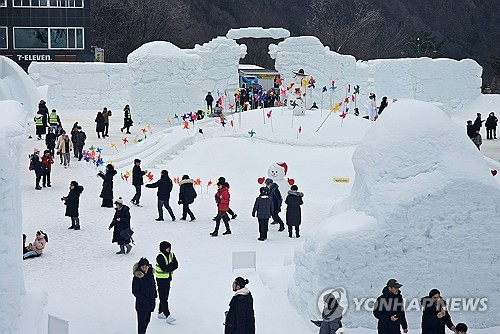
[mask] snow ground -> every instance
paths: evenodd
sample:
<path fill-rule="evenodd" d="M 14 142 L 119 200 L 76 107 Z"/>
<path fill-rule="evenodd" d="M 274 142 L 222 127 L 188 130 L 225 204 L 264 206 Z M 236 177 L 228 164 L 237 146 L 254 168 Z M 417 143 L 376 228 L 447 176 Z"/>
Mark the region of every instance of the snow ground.
<path fill-rule="evenodd" d="M 258 243 L 257 222 L 250 214 L 259 186 L 256 178 L 265 176 L 269 165 L 276 161 L 287 161 L 289 168 L 289 177 L 295 179 L 304 196 L 302 235 L 306 237 L 320 221 L 328 217 L 332 206 L 348 196 L 354 177 L 351 157 L 356 145 L 370 126 L 369 122 L 349 116 L 341 128 L 338 114 L 332 114 L 319 133 L 314 132 L 322 119 L 318 110 L 302 118 L 295 117 L 293 129 L 286 108 L 282 116 L 278 107 L 273 112 L 273 132 L 268 118 L 264 127 L 262 111 L 245 112 L 240 130 L 237 114 L 234 119 L 235 129 L 227 124 L 225 130 L 213 120 L 200 121 L 205 135 L 197 134 L 187 142 L 182 140 L 191 136 L 181 127 L 153 127 L 150 137 L 138 145 L 129 144 L 126 151 L 121 143 L 121 117 L 115 113 L 111 120 L 110 139 L 96 139 L 93 120 L 97 111 L 61 111 L 61 118 L 66 128 L 78 120 L 89 138 L 86 144 L 102 147 L 105 157 L 116 153 L 109 145 L 114 142 L 121 152 L 111 157 L 121 173 L 131 169 L 134 157 L 144 160 L 143 168 L 152 171 L 157 178 L 161 169 L 167 169 L 172 177 L 179 177 L 186 173 L 202 180 L 202 187 L 197 187 L 198 197 L 192 208 L 197 222 L 156 222 L 156 189 L 143 189 L 142 208 L 131 207 L 134 236 L 137 244 L 129 255 L 116 256 L 117 246 L 111 243 L 111 232 L 107 230 L 114 211 L 100 207 L 101 179 L 96 177 L 96 169 L 73 160 L 70 169 L 63 169 L 56 159 L 52 174 L 52 188 L 34 191 L 34 174 L 28 171 L 28 159 L 23 159 L 20 167 L 23 207 L 23 231 L 30 241 L 38 228 L 47 232 L 50 240 L 42 257 L 22 262 L 28 297 L 36 300 L 24 311 L 41 312 L 40 300 L 47 298 L 46 312 L 70 321 L 71 333 L 135 333 L 136 323 L 133 297 L 131 293 L 132 265 L 143 255 L 154 261 L 160 240 L 169 240 L 179 261 L 179 269 L 175 272 L 170 298 L 171 314 L 178 319 L 173 326 L 153 317 L 147 333 L 215 333 L 223 331 L 223 314 L 232 295 L 231 284 L 235 276 L 249 277 L 249 288 L 254 296 L 257 328 L 258 333 L 316 333 L 317 329 L 306 324 L 289 303 L 287 292 L 294 272 L 293 257 L 295 248 L 302 245 L 303 239 L 290 239 L 273 224 L 268 242 Z M 222 174 L 231 185 L 231 206 L 239 217 L 231 223 L 233 235 L 212 238 L 208 235 L 213 228 L 212 218 L 216 210 L 213 198 L 215 187 L 206 188 L 207 180 L 215 181 Z M 59 198 L 67 194 L 70 180 L 76 180 L 86 188 L 81 196 L 80 215 L 82 231 L 68 231 L 69 218 L 64 217 L 64 206 Z M 255 250 L 257 254 L 257 271 L 231 272 L 231 251 Z M 114 197 L 122 196 L 127 204 L 134 192 L 132 185 L 115 176 Z M 23 147 L 23 156 L 27 157 L 34 147 L 45 148 L 41 141 L 30 139 Z M 169 132 L 172 139 L 155 147 L 157 132 Z M 178 189 L 175 185 L 170 203 L 179 219 L 181 209 L 176 203 Z M 333 177 L 351 177 L 350 184 L 333 184 Z M 137 125 L 129 137 L 130 142 L 147 124 Z M 470 333 L 491 334 L 500 332 L 499 327 Z M 354 334 L 373 334 L 375 330 L 351 329 Z M 38 321 L 39 334 L 47 325 Z M 253 139 L 246 133 L 252 129 L 257 133 Z M 162 155 L 154 155 L 156 151 L 167 151 Z M 298 125 L 302 130 L 297 139 Z M 34 126 L 29 131 L 34 138 Z"/>

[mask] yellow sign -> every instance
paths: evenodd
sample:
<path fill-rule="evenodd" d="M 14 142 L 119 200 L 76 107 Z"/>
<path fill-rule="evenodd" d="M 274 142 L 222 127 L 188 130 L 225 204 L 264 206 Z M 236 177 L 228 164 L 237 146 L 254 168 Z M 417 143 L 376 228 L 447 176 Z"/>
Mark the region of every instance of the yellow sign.
<path fill-rule="evenodd" d="M 257 77 L 263 79 L 275 79 L 276 75 L 272 74 L 257 74 Z"/>
<path fill-rule="evenodd" d="M 333 178 L 333 182 L 336 183 L 350 183 L 350 179 L 348 178 Z"/>

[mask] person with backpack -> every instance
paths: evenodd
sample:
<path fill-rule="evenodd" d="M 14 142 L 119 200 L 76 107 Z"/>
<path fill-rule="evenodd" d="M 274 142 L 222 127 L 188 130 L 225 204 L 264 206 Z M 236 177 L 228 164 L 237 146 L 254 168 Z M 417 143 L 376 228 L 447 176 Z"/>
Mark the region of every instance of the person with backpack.
<path fill-rule="evenodd" d="M 174 213 L 169 204 L 170 194 L 173 187 L 173 183 L 168 174 L 168 170 L 161 170 L 161 176 L 159 180 L 153 183 L 146 185 L 146 188 L 158 188 L 157 193 L 158 202 L 157 203 L 159 217 L 155 221 L 164 221 L 163 216 L 163 207 L 164 205 L 171 217 L 172 221 L 176 220 Z"/>
<path fill-rule="evenodd" d="M 105 173 L 99 172 L 97 175 L 103 179 L 102 190 L 100 196 L 102 199 L 102 203 L 101 207 L 113 208 L 113 179 L 117 172 L 112 164 L 108 164 L 106 167 Z"/>
<path fill-rule="evenodd" d="M 80 230 L 79 209 L 79 204 L 80 196 L 84 189 L 83 186 L 79 185 L 77 181 L 71 181 L 69 188 L 70 190 L 67 196 L 61 198 L 66 206 L 66 211 L 64 215 L 71 218 L 71 225 L 68 229 Z"/>
<path fill-rule="evenodd" d="M 138 262 L 133 265 L 132 293 L 135 298 L 135 307 L 137 314 L 137 334 L 145 334 L 150 321 L 151 315 L 155 308 L 155 302 L 157 297 L 156 286 L 153 273 L 154 270 L 146 258 L 141 258 Z"/>
<path fill-rule="evenodd" d="M 123 204 L 123 199 L 120 197 L 114 202 L 115 206 L 115 213 L 112 221 L 107 230 L 111 230 L 113 227 L 113 232 L 112 243 L 116 243 L 120 246 L 120 251 L 116 252 L 116 254 L 129 254 L 132 248 L 131 241 L 132 232 L 130 222 L 131 221 L 130 208 Z"/>
<path fill-rule="evenodd" d="M 220 224 L 220 221 L 223 220 L 226 230 L 222 235 L 227 235 L 231 234 L 229 223 L 229 218 L 227 212 L 229 208 L 230 198 L 230 194 L 226 183 L 217 182 L 218 191 L 215 195 L 215 200 L 217 204 L 218 212 L 215 222 L 216 223 L 214 231 L 210 235 L 217 238 Z"/>
<path fill-rule="evenodd" d="M 124 125 L 121 129 L 121 131 L 122 133 L 125 128 L 127 130 L 126 133 L 127 134 L 131 134 L 130 131 L 130 127 L 133 126 L 133 123 L 131 115 L 130 106 L 127 104 L 124 108 Z"/>
<path fill-rule="evenodd" d="M 34 242 L 28 246 L 28 251 L 23 254 L 23 260 L 27 259 L 41 256 L 45 247 L 46 243 L 48 243 L 48 235 L 41 230 L 40 230 L 36 232 L 36 233 Z"/>
<path fill-rule="evenodd" d="M 178 204 L 183 206 L 182 212 L 182 216 L 180 220 L 186 220 L 188 214 L 190 217 L 190 221 L 192 222 L 196 220 L 196 219 L 189 207 L 190 204 L 192 204 L 197 196 L 196 190 L 194 188 L 194 181 L 187 175 L 183 175 L 181 180 L 179 183 L 180 187 L 179 194 L 179 199 Z"/>
<path fill-rule="evenodd" d="M 131 203 L 135 205 L 136 206 L 140 206 L 139 201 L 140 201 L 142 184 L 143 185 L 144 184 L 143 180 L 143 176 L 149 171 L 145 170 L 141 170 L 141 160 L 139 159 L 135 159 L 134 162 L 134 166 L 132 170 L 132 185 L 135 187 L 136 191 L 132 199 L 131 198 Z"/>
<path fill-rule="evenodd" d="M 297 238 L 301 237 L 300 236 L 301 212 L 301 206 L 303 203 L 302 199 L 304 195 L 302 192 L 298 191 L 298 187 L 296 185 L 292 185 L 289 191 L 285 201 L 287 205 L 286 212 L 286 223 L 288 227 L 288 236 L 292 239 L 292 229 L 295 228 L 295 233 Z"/>
<path fill-rule="evenodd" d="M 36 190 L 40 190 L 42 189 L 40 186 L 40 181 L 43 175 L 44 171 L 43 165 L 41 161 L 39 156 L 40 152 L 36 147 L 33 154 L 30 157 L 30 159 L 29 170 L 35 172 L 36 181 L 35 188 Z"/>
<path fill-rule="evenodd" d="M 73 144 L 68 135 L 64 133 L 61 137 L 60 142 L 58 147 L 58 151 L 63 159 L 64 163 L 64 167 L 66 168 L 70 166 L 70 153 L 73 149 Z"/>
<path fill-rule="evenodd" d="M 273 211 L 272 215 L 273 221 L 271 225 L 275 224 L 279 224 L 279 228 L 278 231 L 280 232 L 284 231 L 284 224 L 282 220 L 279 215 L 279 212 L 281 212 L 282 198 L 279 188 L 278 184 L 274 182 L 270 177 L 265 180 L 266 187 L 268 187 L 268 192 L 269 196 L 273 202 Z"/>
<path fill-rule="evenodd" d="M 44 151 L 44 155 L 42 157 L 43 170 L 42 181 L 42 186 L 45 187 L 51 187 L 51 181 L 50 177 L 51 171 L 51 166 L 54 162 L 49 150 L 48 149 Z"/>
<path fill-rule="evenodd" d="M 96 130 L 98 137 L 98 139 L 100 139 L 102 134 L 102 138 L 104 139 L 105 137 L 104 132 L 105 134 L 105 119 L 102 113 L 102 112 L 99 111 L 95 119 L 96 126 Z"/>
<path fill-rule="evenodd" d="M 271 217 L 273 210 L 273 204 L 272 200 L 268 196 L 268 187 L 260 187 L 260 195 L 256 198 L 252 212 L 252 218 L 257 216 L 258 220 L 259 230 L 259 236 L 258 241 L 265 241 L 267 238 L 269 218 Z"/>

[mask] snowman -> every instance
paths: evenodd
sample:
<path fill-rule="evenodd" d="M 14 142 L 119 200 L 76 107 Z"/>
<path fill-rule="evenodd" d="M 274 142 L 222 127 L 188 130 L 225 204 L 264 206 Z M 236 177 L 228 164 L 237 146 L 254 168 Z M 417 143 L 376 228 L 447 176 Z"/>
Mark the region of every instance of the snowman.
<path fill-rule="evenodd" d="M 294 116 L 302 116 L 305 114 L 306 104 L 306 90 L 308 84 L 304 85 L 307 75 L 302 68 L 297 72 L 294 71 L 294 80 L 293 84 L 289 90 L 287 98 L 288 100 L 288 108 L 294 111 L 293 112 Z"/>
<path fill-rule="evenodd" d="M 264 184 L 266 178 L 271 178 L 275 184 L 277 183 L 281 191 L 287 191 L 291 185 L 295 184 L 294 179 L 287 178 L 288 165 L 284 162 L 275 162 L 268 168 L 267 177 L 262 177 L 258 179 L 258 183 Z"/>

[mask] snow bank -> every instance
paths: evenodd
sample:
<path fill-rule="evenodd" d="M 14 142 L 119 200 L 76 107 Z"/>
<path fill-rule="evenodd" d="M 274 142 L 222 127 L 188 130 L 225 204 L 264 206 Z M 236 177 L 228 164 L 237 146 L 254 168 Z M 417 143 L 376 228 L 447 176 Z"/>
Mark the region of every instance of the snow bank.
<path fill-rule="evenodd" d="M 202 73 L 203 61 L 201 57 L 195 54 L 191 54 L 168 42 L 157 41 L 145 44 L 128 55 L 127 62 L 130 75 L 130 103 L 134 121 L 157 124 L 165 123 L 167 118 L 177 114 L 195 111 L 199 108 L 203 96 L 202 89 Z"/>
<path fill-rule="evenodd" d="M 321 87 L 325 86 L 330 87 L 333 79 L 338 88 L 335 93 L 337 97 L 344 98 L 348 84 L 361 86 L 358 101 L 366 101 L 370 92 L 376 92 L 379 102 L 384 95 L 393 98 L 409 98 L 442 103 L 452 108 L 460 108 L 465 104 L 477 98 L 480 94 L 482 67 L 473 60 L 467 59 L 458 61 L 450 59 L 411 58 L 399 59 L 384 59 L 365 61 L 357 61 L 353 56 L 343 55 L 331 51 L 320 42 L 318 38 L 310 36 L 288 38 L 277 45 L 273 44 L 269 45 L 269 55 L 276 60 L 275 66 L 286 82 L 292 82 L 293 72 L 301 68 L 316 79 L 316 89 L 309 92 L 316 101 L 321 100 Z M 324 97 L 328 99 L 328 91 Z"/>
<path fill-rule="evenodd" d="M 0 100 L 16 100 L 23 104 L 30 115 L 34 115 L 36 113 L 39 100 L 38 90 L 33 82 L 20 66 L 12 60 L 4 56 L 0 56 Z"/>
<path fill-rule="evenodd" d="M 425 296 L 431 288 L 439 288 L 444 297 L 488 298 L 487 312 L 452 312 L 452 318 L 465 322 L 472 328 L 484 328 L 498 325 L 500 321 L 500 292 L 496 286 L 500 274 L 498 240 L 500 236 L 498 225 L 500 218 L 500 191 L 483 157 L 467 137 L 463 129 L 452 122 L 443 111 L 429 103 L 411 100 L 403 100 L 393 104 L 384 112 L 356 149 L 352 158 L 356 176 L 349 198 L 332 209 L 333 216 L 320 224 L 315 232 L 295 254 L 295 283 L 290 287 L 289 296 L 302 316 L 309 317 L 317 311 L 314 307 L 318 294 L 328 288 L 343 287 L 347 289 L 348 298 L 377 297 L 389 278 L 397 278 L 403 285 L 403 294 L 407 299 Z M 352 303 L 344 319 L 347 326 L 374 327 L 376 322 L 369 311 L 354 311 Z M 410 328 L 419 326 L 421 311 L 407 312 Z"/>
<path fill-rule="evenodd" d="M 0 125 L 0 159 L 2 163 L 0 167 L 0 209 L 0 301 L 0 315 L 1 333 L 19 333 L 19 317 L 21 313 L 20 302 L 20 295 L 24 290 L 24 286 L 21 265 L 22 254 L 21 250 L 22 240 L 22 215 L 19 170 L 21 146 L 26 137 L 27 112 L 20 102 L 10 100 L 0 101 L 0 109 L 2 113 L 2 121 Z"/>
<path fill-rule="evenodd" d="M 49 108 L 55 108 L 59 110 L 88 109 L 100 110 L 105 106 L 112 110 L 122 110 L 125 104 L 129 103 L 129 95 L 128 91 L 129 77 L 126 64 L 88 63 L 66 63 L 32 62 L 28 70 L 31 77 L 37 86 L 41 86 L 48 85 L 47 96 L 47 100 Z"/>
<path fill-rule="evenodd" d="M 286 38 L 290 37 L 290 32 L 283 28 L 267 28 L 267 29 L 260 27 L 248 27 L 246 28 L 230 29 L 226 35 L 227 38 L 231 39 L 254 38 L 268 38 L 277 39 Z"/>

